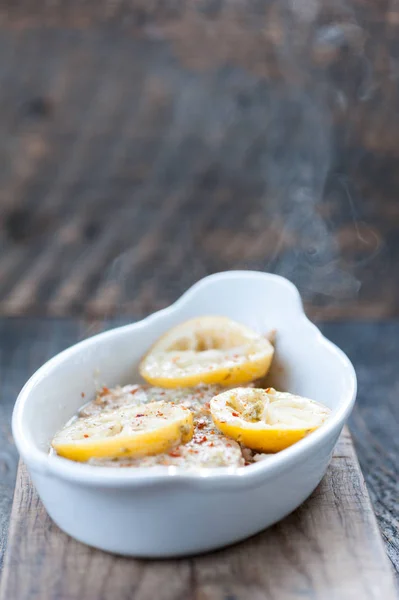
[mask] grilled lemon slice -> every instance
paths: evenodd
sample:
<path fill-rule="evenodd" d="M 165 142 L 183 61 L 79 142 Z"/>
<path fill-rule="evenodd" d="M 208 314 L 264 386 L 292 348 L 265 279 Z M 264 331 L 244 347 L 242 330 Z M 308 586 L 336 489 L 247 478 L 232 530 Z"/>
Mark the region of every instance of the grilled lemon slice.
<path fill-rule="evenodd" d="M 140 364 L 140 372 L 143 378 L 153 385 L 169 388 L 194 386 L 200 383 L 228 386 L 247 383 L 265 375 L 269 369 L 273 357 L 274 349 L 271 343 L 264 337 L 244 326 L 228 318 L 222 317 L 207 316 L 193 319 L 172 328 L 155 343 Z"/>
<path fill-rule="evenodd" d="M 309 399 L 287 393 L 278 392 L 271 388 L 265 389 L 251 388 L 237 388 L 219 394 L 212 399 L 210 405 L 211 414 L 215 424 L 223 434 L 251 449 L 264 453 L 277 452 L 295 443 L 319 427 L 328 417 L 331 410 L 321 404 Z"/>
<path fill-rule="evenodd" d="M 62 429 L 53 439 L 52 446 L 59 455 L 75 461 L 86 461 L 93 458 L 141 457 L 166 452 L 175 446 L 190 440 L 193 434 L 193 418 L 191 412 L 186 408 L 163 402 L 155 402 L 146 404 L 125 407 L 84 418 L 77 419 Z"/>

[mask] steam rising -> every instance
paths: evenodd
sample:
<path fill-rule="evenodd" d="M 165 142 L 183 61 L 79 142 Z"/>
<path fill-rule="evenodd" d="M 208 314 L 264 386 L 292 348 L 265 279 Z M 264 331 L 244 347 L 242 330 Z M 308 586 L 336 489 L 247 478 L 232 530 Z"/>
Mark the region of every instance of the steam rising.
<path fill-rule="evenodd" d="M 341 265 L 338 244 L 319 211 L 331 162 L 331 150 L 332 146 L 330 118 L 321 97 L 301 91 L 285 89 L 274 97 L 273 119 L 270 124 L 265 165 L 267 188 L 264 204 L 270 219 L 278 217 L 281 224 L 281 237 L 287 236 L 287 231 L 295 240 L 290 250 L 280 253 L 278 244 L 275 257 L 265 267 L 272 266 L 273 270 L 291 280 L 297 285 L 305 299 L 311 300 L 314 295 L 319 294 L 337 299 L 354 297 L 360 289 L 360 282 Z"/>
<path fill-rule="evenodd" d="M 147 312 L 146 293 L 149 297 L 155 280 L 172 301 L 197 279 L 210 272 L 232 268 L 257 268 L 281 274 L 296 283 L 305 301 L 318 305 L 355 299 L 362 285 L 355 272 L 359 263 L 343 259 L 337 234 L 337 218 L 326 210 L 331 203 L 339 213 L 341 203 L 350 203 L 355 229 L 357 217 L 349 184 L 340 171 L 340 158 L 333 123 L 337 116 L 347 110 L 347 91 L 336 78 L 334 64 L 350 55 L 352 63 L 365 76 L 358 83 L 358 101 L 366 101 L 373 93 L 373 79 L 364 50 L 364 37 L 352 14 L 347 14 L 343 4 L 341 18 L 318 24 L 320 5 L 314 0 L 293 0 L 281 4 L 282 20 L 274 58 L 279 70 L 276 77 L 260 76 L 239 66 L 225 65 L 206 70 L 175 68 L 173 54 L 156 64 L 154 74 L 162 99 L 163 133 L 146 180 L 136 194 L 133 202 L 159 209 L 158 216 L 168 242 L 157 249 L 157 229 L 149 225 L 144 266 L 137 267 L 141 241 L 121 254 L 108 270 L 108 284 L 117 281 L 123 290 L 118 299 L 120 310 L 127 301 L 134 310 Z M 372 260 L 381 250 L 380 240 L 365 224 L 366 237 L 356 228 L 359 243 L 364 249 L 362 261 Z M 252 219 L 256 224 L 257 247 L 248 233 L 248 245 L 237 243 L 241 231 L 246 231 Z M 210 260 L 208 250 L 214 241 L 219 241 L 219 260 Z M 143 270 L 152 271 L 152 279 L 143 283 Z M 143 286 L 140 299 L 132 305 L 131 300 Z M 230 231 L 224 247 L 219 237 Z"/>

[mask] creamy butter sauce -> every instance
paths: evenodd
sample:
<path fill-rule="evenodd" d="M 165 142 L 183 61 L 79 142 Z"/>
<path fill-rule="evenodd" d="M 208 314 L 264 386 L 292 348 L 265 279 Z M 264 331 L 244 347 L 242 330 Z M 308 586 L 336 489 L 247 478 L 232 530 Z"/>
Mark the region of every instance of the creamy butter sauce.
<path fill-rule="evenodd" d="M 138 458 L 96 459 L 92 458 L 87 463 L 97 466 L 124 467 L 174 466 L 188 469 L 206 467 L 240 467 L 255 461 L 257 457 L 247 448 L 242 448 L 238 443 L 219 432 L 212 421 L 209 406 L 211 398 L 225 389 L 218 385 L 200 385 L 190 388 L 182 388 L 168 389 L 143 385 L 128 385 L 111 389 L 105 387 L 100 391 L 95 399 L 82 407 L 78 414 L 78 419 L 117 409 L 124 406 L 145 404 L 156 401 L 161 401 L 184 406 L 192 412 L 194 420 L 194 435 L 190 442 L 174 447 L 166 453 Z"/>

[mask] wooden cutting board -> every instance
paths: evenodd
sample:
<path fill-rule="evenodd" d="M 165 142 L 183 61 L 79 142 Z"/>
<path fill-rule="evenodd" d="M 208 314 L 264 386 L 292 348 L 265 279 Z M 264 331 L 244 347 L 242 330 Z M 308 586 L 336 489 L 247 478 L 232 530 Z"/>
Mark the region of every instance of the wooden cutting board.
<path fill-rule="evenodd" d="M 194 558 L 175 560 L 138 560 L 118 557 L 86 547 L 63 534 L 47 515 L 31 483 L 24 465 L 20 464 L 12 512 L 8 546 L 0 592 L 0 600 L 296 600 L 393 600 L 397 598 L 394 580 L 349 433 L 345 431 L 338 444 L 327 474 L 310 499 L 285 520 L 248 540 L 223 550 Z"/>

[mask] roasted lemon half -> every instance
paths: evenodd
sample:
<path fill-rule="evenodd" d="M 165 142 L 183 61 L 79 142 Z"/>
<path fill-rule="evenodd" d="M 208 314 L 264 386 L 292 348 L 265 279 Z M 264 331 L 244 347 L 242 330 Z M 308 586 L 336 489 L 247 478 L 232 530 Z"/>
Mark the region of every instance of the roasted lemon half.
<path fill-rule="evenodd" d="M 211 415 L 215 424 L 222 433 L 249 448 L 262 453 L 273 453 L 282 450 L 295 443 L 319 427 L 328 417 L 331 411 L 325 406 L 312 400 L 291 394 L 278 392 L 270 387 L 266 390 L 255 388 L 236 388 L 217 395 L 210 402 Z"/>
<path fill-rule="evenodd" d="M 86 461 L 93 458 L 141 457 L 166 452 L 175 446 L 189 441 L 193 434 L 193 418 L 191 412 L 184 407 L 162 402 L 155 402 L 146 404 L 124 407 L 114 410 L 75 420 L 57 433 L 52 442 L 52 446 L 59 455 L 75 461 Z"/>
<path fill-rule="evenodd" d="M 264 376 L 270 367 L 274 351 L 272 344 L 263 336 L 256 333 L 245 326 L 225 317 L 207 316 L 193 319 L 172 328 L 157 341 L 143 359 L 140 365 L 140 375 L 153 385 L 169 388 L 194 386 L 200 383 L 228 386 L 243 384 Z"/>

